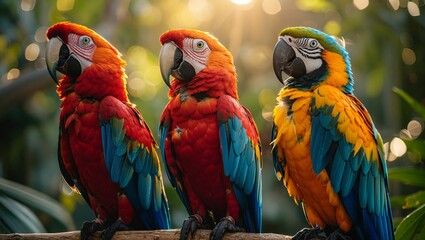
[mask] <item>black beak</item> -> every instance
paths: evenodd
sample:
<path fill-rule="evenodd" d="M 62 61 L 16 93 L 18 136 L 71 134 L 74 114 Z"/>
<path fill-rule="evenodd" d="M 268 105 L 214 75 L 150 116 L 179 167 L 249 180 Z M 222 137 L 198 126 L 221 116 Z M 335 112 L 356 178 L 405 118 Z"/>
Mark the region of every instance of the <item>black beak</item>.
<path fill-rule="evenodd" d="M 70 77 L 75 79 L 81 74 L 82 70 L 81 65 L 77 58 L 74 57 L 67 46 L 63 43 L 61 39 L 57 37 L 50 39 L 47 45 L 46 50 L 46 64 L 49 72 L 54 81 L 59 84 L 56 70 L 57 71 Z"/>
<path fill-rule="evenodd" d="M 193 79 L 196 74 L 194 67 L 186 61 L 183 60 L 183 53 L 173 42 L 169 42 L 164 44 L 161 50 L 160 55 L 160 69 L 162 77 L 167 86 L 171 89 L 170 80 L 170 75 L 171 75 L 180 81 L 187 82 Z"/>
<path fill-rule="evenodd" d="M 279 39 L 275 46 L 273 56 L 273 67 L 275 74 L 281 83 L 284 83 L 282 76 L 282 72 L 284 72 L 290 76 L 296 78 L 300 77 L 306 74 L 306 69 L 304 63 L 300 58 L 296 57 L 295 51 L 291 46 L 287 44 L 283 38 L 279 38 Z"/>

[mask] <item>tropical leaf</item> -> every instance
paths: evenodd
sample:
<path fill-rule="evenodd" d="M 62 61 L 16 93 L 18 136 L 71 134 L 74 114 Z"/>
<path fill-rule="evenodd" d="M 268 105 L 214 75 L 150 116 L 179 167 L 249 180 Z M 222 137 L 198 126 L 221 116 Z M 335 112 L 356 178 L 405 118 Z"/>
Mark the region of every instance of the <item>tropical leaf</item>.
<path fill-rule="evenodd" d="M 405 200 L 406 196 L 402 195 L 398 196 L 391 196 L 390 200 L 391 204 L 392 207 L 396 207 L 401 208 L 404 206 L 405 202 Z"/>
<path fill-rule="evenodd" d="M 0 195 L 0 232 L 3 233 L 31 233 L 46 232 L 46 231 L 42 224 L 35 214 L 27 207 L 16 201 L 15 200 L 3 195 Z"/>
<path fill-rule="evenodd" d="M 401 89 L 397 88 L 398 87 L 393 87 L 393 91 L 408 103 L 413 110 L 417 113 L 423 118 L 425 119 L 425 107 L 420 103 L 413 98 L 407 93 Z"/>
<path fill-rule="evenodd" d="M 410 195 L 405 198 L 405 203 L 403 207 L 404 208 L 416 208 L 424 204 L 425 204 L 425 190 L 422 190 Z"/>
<path fill-rule="evenodd" d="M 418 230 L 421 230 L 420 226 L 423 225 L 425 218 L 425 204 L 424 204 L 404 218 L 400 224 L 398 226 L 395 232 L 395 238 L 398 239 L 413 239 L 414 236 Z"/>
<path fill-rule="evenodd" d="M 74 230 L 75 228 L 72 218 L 68 212 L 55 200 L 35 190 L 17 183 L 1 178 L 0 179 L 0 193 L 9 197 L 27 206 L 32 209 L 37 210 L 47 215 L 64 226 L 65 230 Z M 3 215 L 0 215 L 0 219 L 3 219 Z"/>
<path fill-rule="evenodd" d="M 407 185 L 419 186 L 420 187 L 425 187 L 425 170 L 423 169 L 407 168 L 390 168 L 392 169 L 388 169 L 389 179 L 398 181 L 403 183 Z"/>
<path fill-rule="evenodd" d="M 415 154 L 419 156 L 419 157 L 422 162 L 425 161 L 425 141 L 421 139 L 412 140 L 408 140 L 404 139 L 403 141 L 404 141 L 406 145 L 408 150 Z"/>

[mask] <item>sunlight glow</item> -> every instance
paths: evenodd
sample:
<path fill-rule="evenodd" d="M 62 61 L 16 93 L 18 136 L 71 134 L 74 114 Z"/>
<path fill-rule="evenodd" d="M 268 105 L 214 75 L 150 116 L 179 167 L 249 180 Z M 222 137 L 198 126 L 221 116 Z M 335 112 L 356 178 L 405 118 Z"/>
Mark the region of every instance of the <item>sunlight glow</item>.
<path fill-rule="evenodd" d="M 188 8 L 194 17 L 200 21 L 206 21 L 211 20 L 214 16 L 214 7 L 209 1 L 205 0 L 189 0 L 188 3 Z"/>
<path fill-rule="evenodd" d="M 245 5 L 249 4 L 254 0 L 232 0 L 230 1 L 237 5 Z"/>

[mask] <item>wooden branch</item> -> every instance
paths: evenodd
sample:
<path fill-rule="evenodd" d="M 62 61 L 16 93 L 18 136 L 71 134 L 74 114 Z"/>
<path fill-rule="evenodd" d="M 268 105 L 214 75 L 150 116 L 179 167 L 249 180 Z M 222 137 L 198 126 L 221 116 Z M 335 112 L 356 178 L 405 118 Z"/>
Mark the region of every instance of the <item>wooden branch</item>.
<path fill-rule="evenodd" d="M 116 240 L 143 239 L 144 240 L 178 240 L 180 233 L 180 229 L 173 229 L 171 230 L 140 231 L 119 231 L 114 235 L 113 239 Z M 80 231 L 70 231 L 72 232 L 50 233 L 40 233 L 22 234 L 18 233 L 10 234 L 0 234 L 0 240 L 38 239 L 43 240 L 47 239 L 52 240 L 80 240 Z M 271 240 L 290 240 L 292 237 L 283 235 L 271 233 L 253 234 L 255 233 L 226 233 L 223 240 L 240 240 L 244 239 L 249 240 L 260 240 L 264 239 Z M 193 240 L 208 239 L 210 234 L 210 230 L 197 230 L 191 239 Z M 93 239 L 100 239 L 100 234 L 99 232 L 94 235 Z"/>
<path fill-rule="evenodd" d="M 13 80 L 8 84 L 4 86 L 0 87 L 0 116 L 16 104 L 25 100 L 29 98 L 33 93 L 37 91 L 46 89 L 50 87 L 54 87 L 55 85 L 46 68 L 41 70 L 37 70 L 27 74 L 23 75 L 18 78 Z"/>

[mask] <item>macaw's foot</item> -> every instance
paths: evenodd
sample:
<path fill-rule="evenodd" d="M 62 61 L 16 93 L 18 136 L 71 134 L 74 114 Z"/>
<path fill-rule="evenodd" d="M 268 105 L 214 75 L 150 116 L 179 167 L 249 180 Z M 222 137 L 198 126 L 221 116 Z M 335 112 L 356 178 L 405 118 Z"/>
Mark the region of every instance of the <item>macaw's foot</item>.
<path fill-rule="evenodd" d="M 244 229 L 236 226 L 235 223 L 234 219 L 230 216 L 228 216 L 221 219 L 211 232 L 210 237 L 210 239 L 215 240 L 221 240 L 226 232 L 243 232 L 246 230 Z"/>
<path fill-rule="evenodd" d="M 314 239 L 314 240 L 318 239 L 323 240 L 321 239 L 326 239 L 326 237 L 319 235 L 324 232 L 323 231 L 320 227 L 316 227 L 312 228 L 304 228 L 295 234 L 292 239 L 295 240 L 305 240 Z"/>
<path fill-rule="evenodd" d="M 338 229 L 329 234 L 328 238 L 326 239 L 329 240 L 351 240 L 351 237 L 349 236 L 340 229 Z"/>
<path fill-rule="evenodd" d="M 185 240 L 191 235 L 199 228 L 201 228 L 203 221 L 201 216 L 197 214 L 195 214 L 188 217 L 188 218 L 184 220 L 180 233 L 180 240 Z"/>
<path fill-rule="evenodd" d="M 88 240 L 92 234 L 96 232 L 96 231 L 100 231 L 104 230 L 105 227 L 103 221 L 99 219 L 97 219 L 93 221 L 88 221 L 84 222 L 82 228 L 80 232 L 80 236 L 81 240 Z"/>
<path fill-rule="evenodd" d="M 102 234 L 101 239 L 104 240 L 111 240 L 116 231 L 121 230 L 127 230 L 128 228 L 123 222 L 121 219 L 118 219 L 108 227 L 106 228 Z"/>

